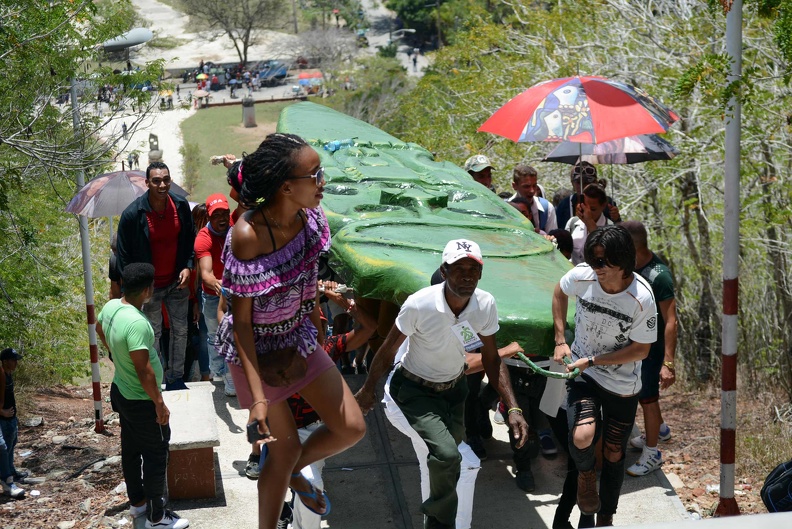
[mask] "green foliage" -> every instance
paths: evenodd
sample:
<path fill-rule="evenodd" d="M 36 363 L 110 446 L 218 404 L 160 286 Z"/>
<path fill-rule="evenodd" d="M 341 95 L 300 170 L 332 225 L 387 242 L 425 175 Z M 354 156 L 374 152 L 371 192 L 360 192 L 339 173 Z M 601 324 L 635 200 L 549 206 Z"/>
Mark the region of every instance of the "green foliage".
<path fill-rule="evenodd" d="M 37 386 L 68 381 L 74 376 L 86 374 L 90 367 L 78 225 L 75 217 L 64 212 L 65 202 L 73 191 L 73 186 L 65 181 L 55 182 L 51 185 L 25 180 L 9 192 L 9 206 L 0 218 L 0 244 L 3 256 L 0 260 L 0 281 L 3 287 L 3 295 L 0 299 L 0 344 L 13 345 L 26 353 L 25 362 L 20 364 L 19 379 Z M 109 230 L 105 221 L 95 221 L 89 231 L 93 233 L 94 287 L 98 301 L 105 299 L 108 290 L 107 269 L 109 246 Z"/>
<path fill-rule="evenodd" d="M 405 70 L 397 59 L 378 56 L 361 59 L 357 61 L 358 68 L 354 70 L 354 75 L 342 75 L 341 79 L 349 77 L 353 90 L 338 90 L 334 96 L 326 101 L 327 104 L 340 111 L 357 118 L 372 123 L 378 123 L 387 119 L 397 110 L 397 98 L 412 86 Z"/>
<path fill-rule="evenodd" d="M 679 321 L 678 358 L 686 377 L 714 372 L 720 347 L 720 287 L 723 226 L 724 119 L 732 95 L 743 101 L 741 221 L 740 334 L 739 354 L 745 371 L 757 374 L 751 384 L 769 380 L 792 395 L 792 324 L 792 289 L 789 285 L 792 225 L 788 222 L 792 208 L 792 112 L 792 96 L 785 85 L 786 60 L 774 34 L 783 1 L 775 3 L 769 19 L 748 10 L 744 26 L 744 74 L 740 82 L 727 83 L 730 64 L 724 52 L 725 18 L 718 2 L 714 11 L 706 2 L 634 2 L 627 0 L 563 0 L 544 10 L 526 0 L 510 4 L 514 10 L 503 18 L 508 25 L 492 23 L 491 14 L 472 8 L 450 45 L 434 53 L 432 66 L 414 90 L 401 96 L 399 106 L 378 123 L 389 132 L 406 141 L 415 141 L 436 154 L 437 158 L 461 165 L 468 156 L 481 151 L 493 161 L 496 188 L 510 189 L 510 169 L 520 161 L 535 166 L 548 193 L 568 186 L 568 166 L 538 162 L 554 146 L 531 143 L 516 144 L 495 135 L 477 132 L 477 128 L 508 100 L 540 81 L 572 75 L 601 75 L 637 85 L 673 108 L 683 118 L 666 136 L 682 153 L 674 161 L 623 166 L 600 166 L 600 175 L 609 181 L 608 192 L 618 201 L 623 218 L 640 219 L 648 226 L 651 248 L 668 262 L 675 276 Z"/>
<path fill-rule="evenodd" d="M 493 2 L 486 0 L 450 0 L 433 2 L 429 0 L 386 0 L 386 6 L 390 9 L 395 11 L 406 27 L 416 29 L 418 37 L 424 39 L 435 38 L 440 31 L 443 42 L 453 43 L 455 34 L 460 30 L 473 13 L 484 13 L 487 20 L 496 23 L 502 23 L 507 14 L 511 11 L 508 4 L 499 2 Z"/>
<path fill-rule="evenodd" d="M 184 188 L 189 194 L 193 193 L 197 184 L 200 179 L 201 168 L 204 163 L 204 159 L 199 146 L 195 143 L 186 143 L 179 148 L 180 153 L 183 157 L 183 163 L 182 172 L 184 180 Z"/>
<path fill-rule="evenodd" d="M 131 87 L 157 79 L 162 67 L 158 64 L 147 65 L 132 76 L 113 75 L 111 67 L 94 67 L 106 59 L 99 49 L 102 43 L 127 31 L 135 20 L 128 0 L 94 3 L 88 0 L 42 2 L 35 0 L 0 3 L 0 113 L 0 309 L 0 344 L 13 345 L 29 354 L 20 367 L 20 381 L 37 385 L 68 381 L 75 375 L 89 371 L 83 276 L 76 218 L 63 211 L 76 189 L 77 175 L 82 171 L 89 178 L 108 168 L 117 138 L 110 134 L 98 140 L 103 123 L 113 121 L 114 113 L 102 115 L 89 111 L 96 99 L 96 87 L 107 84 L 127 86 L 126 102 L 146 106 L 151 94 Z M 104 299 L 107 291 L 106 268 L 110 233 L 105 221 L 90 222 L 92 230 L 105 226 L 93 249 L 96 298 Z M 64 102 L 73 77 L 76 81 L 78 100 L 73 102 L 80 116 L 78 129 L 72 128 L 72 102 Z"/>
<path fill-rule="evenodd" d="M 386 58 L 395 58 L 397 54 L 398 46 L 395 42 L 391 42 L 391 43 L 384 46 L 379 47 L 377 53 L 379 57 Z"/>
<path fill-rule="evenodd" d="M 181 123 L 181 129 L 185 146 L 193 145 L 197 153 L 196 163 L 200 172 L 200 177 L 190 198 L 194 201 L 204 201 L 208 195 L 221 191 L 227 193 L 226 172 L 222 166 L 211 166 L 209 159 L 212 155 L 233 154 L 238 157 L 245 152 L 253 152 L 268 134 L 274 132 L 274 128 L 264 128 L 270 124 L 276 123 L 281 110 L 292 103 L 264 103 L 255 105 L 258 128 L 245 128 L 242 124 L 242 106 L 215 107 L 201 110 Z"/>
<path fill-rule="evenodd" d="M 173 49 L 183 45 L 186 41 L 185 39 L 181 39 L 174 37 L 156 37 L 149 41 L 146 45 L 150 47 L 161 49 Z"/>

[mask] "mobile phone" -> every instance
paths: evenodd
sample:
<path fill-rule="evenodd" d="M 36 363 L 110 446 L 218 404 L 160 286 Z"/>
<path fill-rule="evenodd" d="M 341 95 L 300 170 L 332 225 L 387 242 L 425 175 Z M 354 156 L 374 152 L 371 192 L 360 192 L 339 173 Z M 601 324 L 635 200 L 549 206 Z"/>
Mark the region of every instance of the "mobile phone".
<path fill-rule="evenodd" d="M 253 421 L 247 425 L 247 439 L 248 443 L 252 444 L 260 440 L 265 439 L 271 436 L 268 434 L 261 434 L 258 429 L 258 421 Z"/>

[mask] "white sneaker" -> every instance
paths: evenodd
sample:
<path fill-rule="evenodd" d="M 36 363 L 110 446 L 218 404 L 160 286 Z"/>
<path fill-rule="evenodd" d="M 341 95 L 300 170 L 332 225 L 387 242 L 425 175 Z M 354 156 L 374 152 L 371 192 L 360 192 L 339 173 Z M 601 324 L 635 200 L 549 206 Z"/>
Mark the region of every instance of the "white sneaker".
<path fill-rule="evenodd" d="M 18 487 L 13 481 L 13 477 L 9 477 L 7 482 L 2 482 L 2 490 L 4 494 L 10 496 L 11 498 L 18 499 L 24 496 L 25 492 L 22 488 Z"/>
<path fill-rule="evenodd" d="M 493 423 L 501 425 L 506 424 L 506 420 L 504 416 L 504 412 L 506 411 L 505 407 L 502 402 L 498 401 L 496 405 L 495 412 L 493 418 Z"/>
<path fill-rule="evenodd" d="M 139 506 L 130 505 L 129 514 L 133 519 L 138 518 L 146 514 L 147 506 L 145 502 L 143 505 Z"/>
<path fill-rule="evenodd" d="M 166 510 L 161 520 L 156 522 L 153 522 L 147 519 L 145 525 L 145 529 L 184 529 L 189 527 L 189 520 L 178 517 L 176 514 Z"/>
<path fill-rule="evenodd" d="M 223 379 L 225 387 L 224 392 L 225 396 L 232 397 L 236 396 L 234 381 L 229 371 L 223 375 Z"/>
<path fill-rule="evenodd" d="M 662 423 L 660 428 L 659 435 L 659 441 L 666 442 L 672 437 L 670 428 L 666 423 Z M 633 448 L 641 450 L 644 448 L 646 440 L 645 435 L 642 435 L 634 437 L 630 440 L 630 444 Z"/>
<path fill-rule="evenodd" d="M 631 476 L 644 476 L 660 468 L 663 462 L 661 452 L 658 450 L 653 451 L 654 453 L 644 449 L 642 454 L 638 461 L 627 469 L 627 474 Z"/>

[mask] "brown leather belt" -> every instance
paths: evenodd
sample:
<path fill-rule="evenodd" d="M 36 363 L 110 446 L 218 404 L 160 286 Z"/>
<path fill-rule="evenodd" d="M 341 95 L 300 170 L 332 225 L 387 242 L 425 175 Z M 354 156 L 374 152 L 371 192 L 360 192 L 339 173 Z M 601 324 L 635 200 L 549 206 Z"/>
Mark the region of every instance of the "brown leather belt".
<path fill-rule="evenodd" d="M 450 381 L 444 382 L 431 382 L 407 370 L 401 364 L 398 368 L 399 371 L 406 379 L 431 389 L 436 392 L 440 392 L 448 390 L 454 387 L 464 375 L 468 365 L 466 363 L 462 371 L 457 377 Z"/>

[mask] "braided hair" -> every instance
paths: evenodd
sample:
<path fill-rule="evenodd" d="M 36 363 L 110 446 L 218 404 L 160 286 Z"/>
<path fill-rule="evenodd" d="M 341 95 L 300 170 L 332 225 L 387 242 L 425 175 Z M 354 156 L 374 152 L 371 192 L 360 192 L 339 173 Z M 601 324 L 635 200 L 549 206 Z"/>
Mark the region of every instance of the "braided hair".
<path fill-rule="evenodd" d="M 271 201 L 280 187 L 291 175 L 295 167 L 295 154 L 300 150 L 308 145 L 301 137 L 291 134 L 275 133 L 268 135 L 265 139 L 252 154 L 244 155 L 242 160 L 233 164 L 228 173 L 228 182 L 238 191 L 241 203 L 250 208 L 263 205 Z"/>

